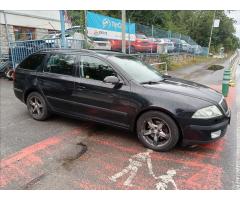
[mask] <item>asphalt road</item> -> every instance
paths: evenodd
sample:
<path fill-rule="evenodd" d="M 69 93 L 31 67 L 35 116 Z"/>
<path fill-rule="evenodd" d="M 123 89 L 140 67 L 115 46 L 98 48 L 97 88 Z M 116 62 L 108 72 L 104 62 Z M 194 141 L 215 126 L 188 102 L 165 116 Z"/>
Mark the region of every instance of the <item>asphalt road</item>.
<path fill-rule="evenodd" d="M 39 122 L 30 118 L 25 105 L 15 98 L 12 88 L 12 82 L 0 78 L 0 122 L 1 144 L 0 189 L 7 189 L 236 189 L 236 185 L 238 147 L 237 128 L 237 115 L 239 108 L 236 103 L 236 97 L 240 92 L 232 87 L 227 100 L 232 110 L 232 120 L 225 137 L 217 142 L 207 145 L 203 145 L 196 148 L 184 148 L 179 146 L 170 152 L 164 153 L 147 151 L 138 141 L 136 135 L 117 129 L 88 122 L 57 116 L 53 116 L 45 122 Z M 211 72 L 198 68 L 186 68 L 184 72 L 176 72 L 176 76 L 192 80 L 207 84 L 212 87 L 219 90 L 223 71 Z M 141 160 L 140 165 L 134 166 L 134 160 Z"/>

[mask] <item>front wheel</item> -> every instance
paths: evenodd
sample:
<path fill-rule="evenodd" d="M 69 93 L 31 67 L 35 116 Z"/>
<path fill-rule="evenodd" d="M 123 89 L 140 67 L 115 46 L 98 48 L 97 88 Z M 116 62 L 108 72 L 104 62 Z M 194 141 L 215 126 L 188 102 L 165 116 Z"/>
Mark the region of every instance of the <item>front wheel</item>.
<path fill-rule="evenodd" d="M 49 111 L 48 110 L 47 105 L 43 97 L 37 92 L 33 92 L 29 94 L 27 98 L 27 107 L 29 112 L 33 119 L 41 121 L 45 120 L 49 115 Z"/>
<path fill-rule="evenodd" d="M 150 111 L 141 115 L 137 122 L 137 132 L 139 140 L 143 143 L 144 146 L 153 150 L 158 151 L 168 151 L 175 147 L 179 139 L 179 131 L 177 126 L 173 119 L 164 113 L 157 111 Z"/>

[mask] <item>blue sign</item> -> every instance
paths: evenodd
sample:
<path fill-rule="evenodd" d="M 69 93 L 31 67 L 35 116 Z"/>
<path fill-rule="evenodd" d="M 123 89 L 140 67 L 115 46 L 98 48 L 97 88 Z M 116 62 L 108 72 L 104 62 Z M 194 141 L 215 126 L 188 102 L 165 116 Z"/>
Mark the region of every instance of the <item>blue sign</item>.
<path fill-rule="evenodd" d="M 121 25 L 122 27 L 122 20 L 115 18 L 106 16 L 92 12 L 88 11 L 87 14 L 87 23 L 88 35 L 91 36 L 100 36 L 105 38 L 120 39 L 121 39 L 121 35 L 119 33 L 123 32 L 122 31 Z M 131 40 L 134 34 L 135 36 L 135 23 L 126 23 L 126 34 L 129 34 L 130 32 Z"/>

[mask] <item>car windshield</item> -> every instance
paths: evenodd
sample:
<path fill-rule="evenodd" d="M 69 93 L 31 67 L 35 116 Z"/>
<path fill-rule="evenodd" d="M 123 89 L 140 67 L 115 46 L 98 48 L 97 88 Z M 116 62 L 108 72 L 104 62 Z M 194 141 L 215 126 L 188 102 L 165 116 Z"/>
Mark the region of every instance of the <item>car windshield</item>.
<path fill-rule="evenodd" d="M 122 70 L 123 70 L 134 80 L 142 84 L 147 83 L 155 83 L 163 80 L 162 75 L 156 70 L 151 66 L 144 63 L 138 59 L 134 57 L 125 55 L 121 55 L 119 56 L 109 56 L 108 59 L 109 59 L 120 66 Z"/>

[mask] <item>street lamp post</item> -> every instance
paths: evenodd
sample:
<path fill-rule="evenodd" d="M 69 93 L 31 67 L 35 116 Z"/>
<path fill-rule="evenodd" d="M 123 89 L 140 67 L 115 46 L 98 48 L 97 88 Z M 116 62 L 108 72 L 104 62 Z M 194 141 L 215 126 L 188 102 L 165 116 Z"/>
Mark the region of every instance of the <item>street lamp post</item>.
<path fill-rule="evenodd" d="M 66 48 L 65 33 L 65 25 L 64 14 L 64 10 L 60 10 L 60 16 L 61 30 L 61 46 L 62 48 Z"/>
<path fill-rule="evenodd" d="M 125 53 L 126 53 L 126 36 L 125 38 L 126 32 L 126 10 L 122 10 L 122 52 Z"/>
<path fill-rule="evenodd" d="M 211 45 L 212 35 L 214 24 L 215 17 L 216 11 L 216 9 L 214 12 L 212 25 L 211 30 L 209 41 L 208 47 L 208 51 L 207 56 L 209 56 L 210 49 Z"/>

